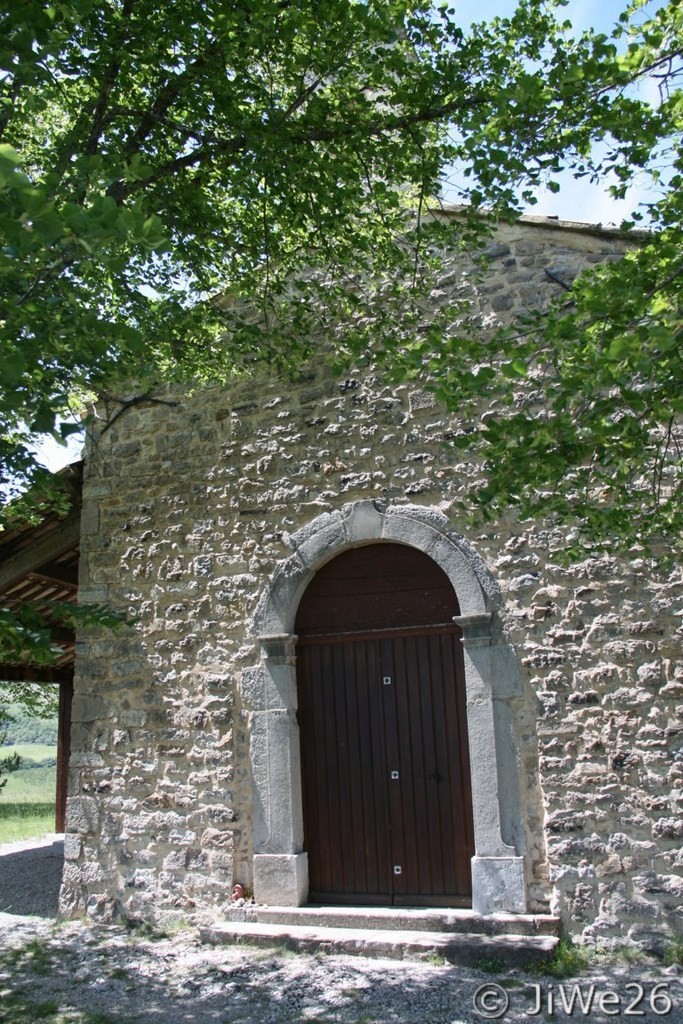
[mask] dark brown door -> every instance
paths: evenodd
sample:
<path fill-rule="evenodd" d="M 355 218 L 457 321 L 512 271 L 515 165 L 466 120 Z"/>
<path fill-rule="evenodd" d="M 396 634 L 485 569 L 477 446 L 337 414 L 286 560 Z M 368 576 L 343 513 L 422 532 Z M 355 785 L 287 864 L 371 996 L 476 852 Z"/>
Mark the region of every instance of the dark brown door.
<path fill-rule="evenodd" d="M 443 572 L 421 553 L 387 543 L 342 556 L 323 571 L 328 581 L 316 579 L 312 597 L 306 593 L 299 616 L 298 675 L 305 833 L 309 864 L 309 900 L 315 902 L 421 905 L 468 905 L 471 900 L 470 862 L 473 847 L 463 663 L 460 632 L 445 613 L 458 611 L 449 583 L 451 607 L 444 606 Z M 321 633 L 326 618 L 321 602 L 325 594 L 356 590 L 371 629 Z M 417 567 L 420 584 L 419 607 L 410 609 L 404 570 Z M 343 601 L 338 595 L 334 609 L 334 625 L 358 624 L 358 604 L 345 614 Z M 450 621 L 390 626 L 398 602 L 401 620 L 439 616 Z M 402 580 L 400 597 L 392 599 L 391 578 Z M 425 574 L 432 576 L 439 594 L 435 597 Z M 382 597 L 374 602 L 373 591 Z"/>

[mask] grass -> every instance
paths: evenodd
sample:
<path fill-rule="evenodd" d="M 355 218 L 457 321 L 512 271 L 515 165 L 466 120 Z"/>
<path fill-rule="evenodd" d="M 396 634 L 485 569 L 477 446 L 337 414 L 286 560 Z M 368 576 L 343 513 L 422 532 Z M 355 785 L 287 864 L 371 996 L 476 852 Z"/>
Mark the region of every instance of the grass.
<path fill-rule="evenodd" d="M 674 935 L 665 948 L 664 955 L 665 963 L 670 966 L 677 965 L 683 966 L 683 935 Z"/>
<path fill-rule="evenodd" d="M 131 938 L 153 941 L 160 941 L 171 939 L 180 934 L 190 930 L 194 927 L 191 921 L 183 915 L 177 915 L 165 914 L 161 919 L 154 922 L 123 917 L 122 923 L 128 932 Z"/>
<path fill-rule="evenodd" d="M 443 954 L 435 950 L 433 950 L 425 955 L 422 961 L 430 966 L 439 967 L 448 966 L 448 960 Z"/>
<path fill-rule="evenodd" d="M 3 1022 L 7 1020 L 7 1024 L 29 1024 L 30 1021 L 55 1019 L 55 1015 L 59 1012 L 59 1007 L 56 1001 L 52 1000 L 37 1003 L 28 1000 L 20 993 L 13 993 L 3 996 Z"/>
<path fill-rule="evenodd" d="M 25 743 L 0 747 L 0 757 L 4 758 L 16 753 L 23 759 L 39 762 L 47 758 L 56 758 L 57 754 L 57 747 L 53 745 Z"/>
<path fill-rule="evenodd" d="M 126 968 L 120 967 L 116 967 L 109 971 L 108 975 L 111 979 L 118 980 L 128 980 L 130 977 L 130 973 Z"/>
<path fill-rule="evenodd" d="M 47 1024 L 123 1024 L 120 1018 L 115 1018 L 96 1012 L 83 1011 L 72 1008 L 60 1008 L 59 1003 L 53 999 L 41 1002 L 35 1002 L 21 992 L 7 994 L 3 993 L 1 1024 L 33 1024 L 37 1021 L 41 1021 Z"/>
<path fill-rule="evenodd" d="M 469 965 L 473 968 L 489 974 L 499 974 L 505 970 L 503 961 L 494 956 L 479 955 L 470 958 Z"/>
<path fill-rule="evenodd" d="M 29 941 L 22 946 L 0 952 L 0 971 L 16 981 L 23 975 L 14 991 L 4 988 L 4 982 L 10 979 L 4 976 L 0 985 L 0 1024 L 35 1024 L 40 1021 L 50 1024 L 124 1024 L 121 1019 L 97 1012 L 78 1009 L 72 1006 L 63 1006 L 57 999 L 37 1000 L 31 997 L 30 980 L 32 976 L 53 976 L 58 961 L 63 968 L 63 960 L 57 952 L 51 950 L 47 939 L 39 937 Z M 125 1024 L 133 1024 L 130 1019 L 126 1019 Z"/>
<path fill-rule="evenodd" d="M 21 768 L 7 776 L 6 786 L 0 791 L 0 805 L 16 802 L 27 803 L 37 803 L 54 802 L 56 789 L 56 769 L 54 765 L 49 767 L 29 768 Z"/>
<path fill-rule="evenodd" d="M 34 839 L 38 839 L 47 833 L 53 833 L 55 829 L 55 809 L 54 802 L 50 804 L 14 804 L 7 807 L 0 805 L 0 844 L 16 842 Z"/>
<path fill-rule="evenodd" d="M 272 958 L 287 959 L 294 959 L 302 955 L 304 951 L 297 950 L 291 946 L 284 940 L 275 940 L 264 945 L 256 941 L 251 941 L 247 938 L 243 938 L 240 942 L 239 945 L 252 951 L 252 957 L 255 962 L 265 961 Z"/>
<path fill-rule="evenodd" d="M 536 965 L 531 970 L 542 975 L 561 979 L 574 977 L 583 973 L 591 964 L 592 954 L 590 950 L 580 945 L 575 945 L 568 939 L 561 939 L 551 958 Z"/>
<path fill-rule="evenodd" d="M 650 958 L 647 952 L 643 949 L 635 945 L 629 944 L 623 944 L 613 949 L 607 950 L 603 950 L 599 948 L 595 951 L 596 958 L 604 957 L 608 963 L 619 963 L 636 966 L 647 964 Z"/>
<path fill-rule="evenodd" d="M 47 944 L 45 940 L 40 938 L 36 938 L 29 941 L 17 951 L 16 963 L 27 964 L 32 974 L 42 976 L 49 976 L 53 971 L 53 957 L 50 952 Z"/>
<path fill-rule="evenodd" d="M 0 792 L 0 843 L 4 843 L 37 838 L 48 832 L 54 832 L 55 820 L 56 767 L 42 767 L 41 768 L 21 769 L 9 775 L 5 786 Z"/>
<path fill-rule="evenodd" d="M 38 937 L 30 940 L 23 945 L 6 950 L 0 954 L 0 968 L 11 971 L 22 965 L 28 965 L 32 972 L 39 975 L 48 975 L 52 968 L 52 959 L 46 939 Z"/>

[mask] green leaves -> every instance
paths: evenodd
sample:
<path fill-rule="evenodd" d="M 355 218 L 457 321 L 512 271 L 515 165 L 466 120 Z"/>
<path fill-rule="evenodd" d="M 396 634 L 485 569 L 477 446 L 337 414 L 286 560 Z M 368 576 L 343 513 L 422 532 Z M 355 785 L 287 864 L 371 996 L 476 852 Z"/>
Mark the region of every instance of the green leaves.
<path fill-rule="evenodd" d="M 681 9 L 672 1 L 654 12 L 639 4 L 611 36 L 590 32 L 574 37 L 559 4 L 522 0 L 513 15 L 463 30 L 455 9 L 418 0 L 249 1 L 185 0 L 172 5 L 66 0 L 55 6 L 41 0 L 0 12 L 0 357 L 4 372 L 0 397 L 3 473 L 16 484 L 35 479 L 27 446 L 31 429 L 51 429 L 77 395 L 107 390 L 130 378 L 149 388 L 161 380 L 220 381 L 262 362 L 295 369 L 324 340 L 339 361 L 374 360 L 393 380 L 429 376 L 440 399 L 459 411 L 461 401 L 496 401 L 485 428 L 471 438 L 493 469 L 485 506 L 493 511 L 507 500 L 582 521 L 596 463 L 624 485 L 598 504 L 626 502 L 636 475 L 653 478 L 653 458 L 670 488 L 675 455 L 666 412 L 679 410 L 681 159 Z M 649 211 L 655 234 L 631 259 L 581 280 L 556 315 L 538 321 L 526 341 L 517 330 L 486 346 L 456 327 L 463 307 L 436 308 L 426 328 L 424 310 L 437 286 L 443 252 L 479 248 L 495 218 L 511 220 L 540 185 L 557 190 L 556 174 L 565 167 L 599 179 L 619 194 L 642 167 L 661 188 Z M 438 221 L 444 175 L 453 163 L 463 169 L 462 217 Z M 530 384 L 547 389 L 547 415 L 513 414 L 516 391 Z M 661 101 L 649 102 L 630 87 L 650 77 L 663 88 Z M 538 458 L 513 461 L 521 443 L 530 445 Z M 642 434 L 616 427 L 634 420 Z M 604 138 L 606 146 L 597 157 L 592 144 Z M 669 503 L 661 529 L 673 522 Z"/>
<path fill-rule="evenodd" d="M 579 528 L 570 551 L 633 546 L 660 553 L 680 551 L 683 534 L 682 414 L 683 372 L 681 317 L 683 271 L 681 230 L 668 230 L 643 242 L 625 258 L 578 277 L 569 295 L 543 314 L 498 333 L 491 342 L 500 359 L 500 375 L 487 385 L 486 395 L 508 410 L 486 419 L 486 428 L 470 441 L 469 452 L 486 460 L 488 484 L 478 498 L 485 516 L 492 518 L 511 503 L 525 516 L 551 516 Z M 445 396 L 454 409 L 457 403 L 451 389 Z"/>
<path fill-rule="evenodd" d="M 65 652 L 52 638 L 55 628 L 59 626 L 82 630 L 91 627 L 115 629 L 125 625 L 125 615 L 113 612 L 103 605 L 75 605 L 67 601 L 28 602 L 15 609 L 0 608 L 0 662 L 46 666 L 54 665 Z"/>
<path fill-rule="evenodd" d="M 0 168 L 1 170 L 3 165 L 8 165 L 12 168 L 16 167 L 21 163 L 21 159 L 17 151 L 10 145 L 3 142 L 0 146 Z M 4 173 L 7 173 L 6 168 Z"/>

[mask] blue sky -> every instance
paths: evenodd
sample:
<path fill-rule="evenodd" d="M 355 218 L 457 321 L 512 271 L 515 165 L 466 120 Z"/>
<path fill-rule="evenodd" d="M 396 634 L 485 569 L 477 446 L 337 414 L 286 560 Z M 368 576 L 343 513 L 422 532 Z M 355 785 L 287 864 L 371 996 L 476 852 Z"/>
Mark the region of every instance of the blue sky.
<path fill-rule="evenodd" d="M 559 217 L 563 219 L 606 224 L 618 224 L 629 215 L 639 202 L 646 198 L 646 193 L 633 188 L 626 200 L 619 202 L 612 200 L 603 187 L 591 185 L 586 180 L 576 181 L 568 174 L 560 178 L 561 191 L 555 194 L 546 192 L 539 195 L 539 202 L 527 211 L 536 215 Z M 565 18 L 570 20 L 577 31 L 590 27 L 609 34 L 616 23 L 621 12 L 626 6 L 627 0 L 569 0 L 564 9 Z M 504 16 L 512 13 L 516 6 L 516 0 L 450 0 L 464 24 L 488 20 L 497 15 Z M 41 458 L 53 472 L 80 456 L 80 441 L 74 439 L 66 449 L 51 440 L 41 446 Z"/>
<path fill-rule="evenodd" d="M 611 198 L 604 187 L 590 184 L 586 179 L 576 180 L 568 174 L 558 178 L 561 188 L 559 193 L 542 192 L 535 206 L 529 208 L 528 212 L 539 216 L 556 216 L 563 219 L 608 225 L 617 224 L 629 217 L 638 204 L 648 198 L 648 194 L 641 188 L 633 187 L 624 201 L 616 201 Z M 563 11 L 565 19 L 571 21 L 575 29 L 579 32 L 590 27 L 609 35 L 618 21 L 619 16 L 626 7 L 628 0 L 569 0 Z M 506 16 L 512 13 L 516 6 L 516 0 L 449 0 L 464 23 L 487 21 L 496 16 Z M 648 10 L 656 9 L 660 4 L 649 3 Z"/>
<path fill-rule="evenodd" d="M 626 8 L 628 0 L 569 0 L 564 9 L 567 18 L 578 29 L 593 27 L 603 32 L 609 32 L 616 23 L 620 14 Z M 451 4 L 463 22 L 468 23 L 488 20 L 498 15 L 505 16 L 513 12 L 516 6 L 515 0 L 451 0 Z"/>

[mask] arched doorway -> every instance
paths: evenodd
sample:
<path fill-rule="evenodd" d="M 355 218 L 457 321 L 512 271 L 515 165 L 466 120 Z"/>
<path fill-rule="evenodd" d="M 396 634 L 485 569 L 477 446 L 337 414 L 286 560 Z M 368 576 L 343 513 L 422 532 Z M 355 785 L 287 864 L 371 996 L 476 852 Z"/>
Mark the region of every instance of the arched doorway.
<path fill-rule="evenodd" d="M 384 542 L 348 549 L 324 565 L 311 581 L 299 605 L 296 619 L 298 715 L 301 743 L 301 770 L 305 849 L 308 855 L 310 902 L 395 905 L 471 906 L 471 860 L 474 850 L 464 664 L 460 629 L 452 621 L 461 611 L 447 574 L 425 553 L 403 544 Z"/>
<path fill-rule="evenodd" d="M 295 624 L 302 598 L 318 573 L 340 553 L 376 543 L 399 544 L 425 554 L 442 569 L 459 601 L 467 696 L 467 714 L 475 851 L 472 861 L 472 909 L 479 913 L 525 913 L 527 907 L 518 738 L 511 702 L 521 694 L 521 678 L 515 657 L 500 632 L 496 611 L 502 597 L 486 566 L 465 539 L 452 531 L 445 516 L 437 510 L 406 506 L 377 507 L 375 501 L 360 501 L 321 515 L 287 538 L 293 554 L 282 560 L 262 593 L 252 619 L 251 632 L 258 642 L 259 663 L 241 670 L 241 696 L 250 712 L 250 760 L 253 786 L 252 823 L 254 896 L 258 902 L 274 906 L 298 906 L 310 899 L 309 872 L 304 840 L 296 668 L 297 639 Z"/>

